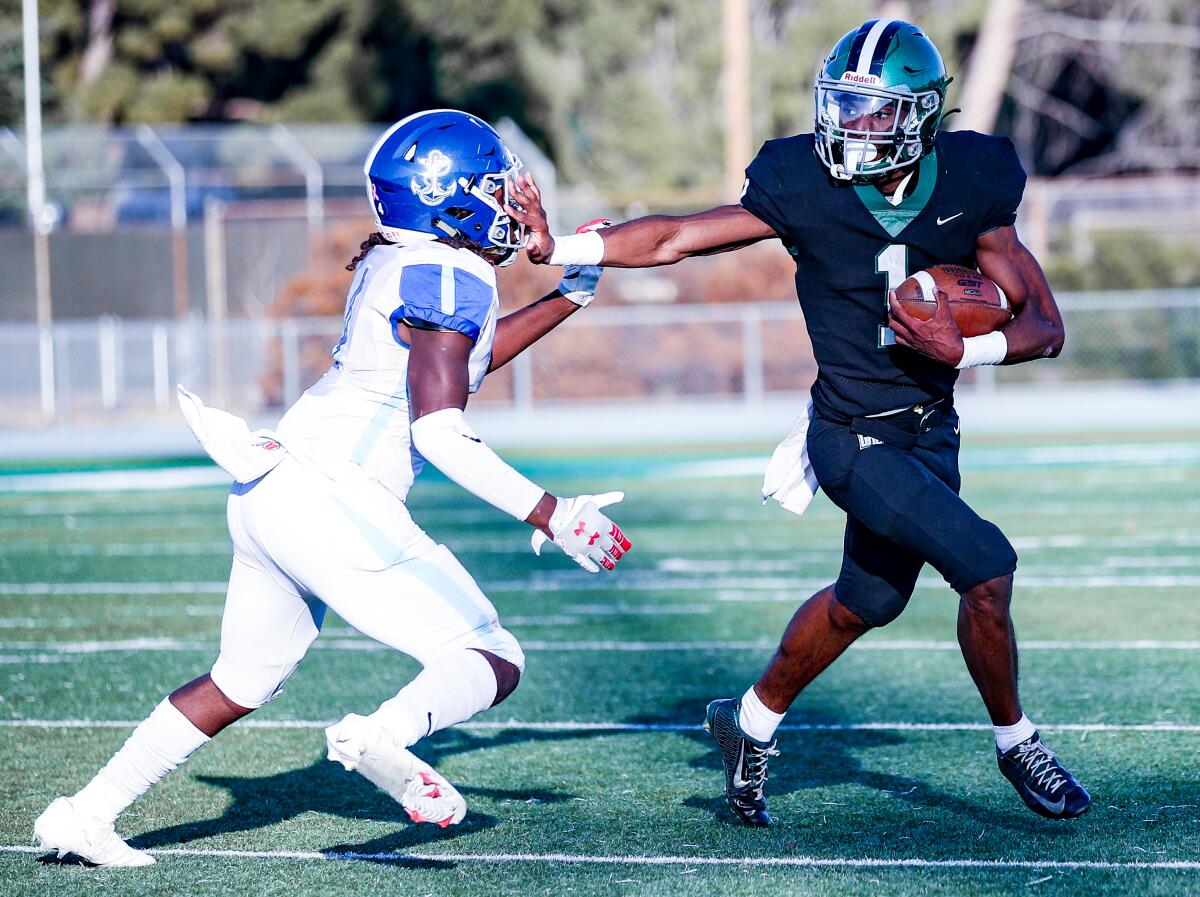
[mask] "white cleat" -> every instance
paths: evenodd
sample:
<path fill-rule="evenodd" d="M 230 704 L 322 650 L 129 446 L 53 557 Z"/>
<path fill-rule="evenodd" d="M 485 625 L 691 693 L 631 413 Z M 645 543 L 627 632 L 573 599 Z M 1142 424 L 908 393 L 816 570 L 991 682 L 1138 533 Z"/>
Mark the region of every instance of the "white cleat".
<path fill-rule="evenodd" d="M 394 798 L 406 810 L 412 822 L 436 824 L 443 828 L 461 822 L 466 813 L 466 803 L 459 791 L 431 766 L 417 757 L 399 743 L 389 731 L 370 718 L 350 713 L 339 722 L 326 729 L 329 759 L 339 762 L 349 771 L 356 771 Z"/>
<path fill-rule="evenodd" d="M 73 854 L 96 867 L 136 867 L 153 865 L 156 861 L 150 854 L 133 848 L 115 833 L 113 825 L 80 814 L 66 797 L 59 797 L 50 804 L 34 823 L 34 835 L 41 849 L 55 851 L 60 859 Z"/>

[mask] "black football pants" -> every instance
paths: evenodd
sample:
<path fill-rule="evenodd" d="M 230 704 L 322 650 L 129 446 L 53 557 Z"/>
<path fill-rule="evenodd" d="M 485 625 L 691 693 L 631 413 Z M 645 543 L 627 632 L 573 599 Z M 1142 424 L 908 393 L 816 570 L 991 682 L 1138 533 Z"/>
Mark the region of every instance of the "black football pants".
<path fill-rule="evenodd" d="M 817 480 L 833 502 L 847 513 L 843 562 L 835 588 L 835 599 L 873 626 L 884 626 L 900 615 L 912 594 L 921 568 L 927 562 L 937 569 L 956 592 L 963 593 L 984 582 L 1016 571 L 1016 552 L 998 527 L 980 517 L 960 497 L 958 416 L 952 409 L 929 431 L 915 433 L 915 445 L 899 445 L 858 435 L 849 424 L 838 424 L 814 415 L 808 434 L 808 451 Z"/>

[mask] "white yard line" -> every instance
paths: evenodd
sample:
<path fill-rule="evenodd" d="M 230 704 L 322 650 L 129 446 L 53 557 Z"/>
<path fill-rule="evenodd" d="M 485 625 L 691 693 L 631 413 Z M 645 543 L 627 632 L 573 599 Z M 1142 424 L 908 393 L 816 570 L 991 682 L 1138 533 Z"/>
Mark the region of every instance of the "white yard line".
<path fill-rule="evenodd" d="M 828 585 L 831 578 L 682 576 L 665 575 L 656 571 L 630 570 L 621 575 L 620 589 L 633 592 L 656 591 L 719 593 L 719 600 L 795 600 Z M 137 594 L 144 595 L 194 594 L 225 594 L 226 582 L 94 582 L 50 583 L 10 582 L 0 584 L 0 595 L 25 596 L 29 595 L 64 596 Z M 1022 576 L 1018 573 L 1017 588 L 1058 588 L 1080 590 L 1115 588 L 1192 588 L 1200 586 L 1200 574 Z M 581 581 L 571 570 L 561 574 L 534 573 L 528 579 L 507 581 L 480 581 L 485 591 L 541 593 L 555 591 L 579 591 Z M 944 582 L 935 577 L 921 577 L 918 588 L 947 588 Z"/>
<path fill-rule="evenodd" d="M 511 720 L 467 721 L 453 728 L 471 731 L 488 731 L 505 730 L 632 733 L 681 732 L 702 732 L 704 727 L 695 723 L 641 723 L 562 721 L 530 722 Z M 782 724 L 777 731 L 812 732 L 845 732 L 868 731 L 910 732 L 992 732 L 993 726 L 985 723 L 945 723 L 896 721 L 892 722 Z M 1135 732 L 1200 733 L 1200 724 L 1156 722 L 1131 724 L 1089 723 L 1039 723 L 1039 728 L 1052 732 L 1097 733 L 1107 732 L 1122 733 Z M 127 720 L 57 720 L 15 719 L 0 721 L 0 728 L 84 729 L 133 729 L 140 721 Z M 337 720 L 265 720 L 248 719 L 234 724 L 237 729 L 293 730 L 323 729 Z"/>
<path fill-rule="evenodd" d="M 174 652 L 213 651 L 218 647 L 216 641 L 157 637 L 99 641 L 22 641 L 0 642 L 0 651 L 11 652 L 30 651 L 41 657 L 69 656 L 109 652 L 146 651 Z M 772 650 L 777 643 L 773 638 L 755 641 L 692 640 L 674 641 L 576 640 L 572 641 L 520 640 L 525 651 L 597 651 L 652 652 L 748 650 Z M 1145 640 L 1031 640 L 1019 642 L 1019 649 L 1026 651 L 1177 651 L 1192 652 L 1200 650 L 1200 640 Z M 938 640 L 868 639 L 851 645 L 851 651 L 933 651 L 960 652 L 960 647 L 955 640 Z M 394 650 L 364 636 L 319 638 L 312 647 L 323 650 L 390 651 Z M 28 657 L 16 653 L 0 656 L 0 662 L 17 662 Z"/>
<path fill-rule="evenodd" d="M 153 469 L 70 472 L 0 476 L 0 493 L 97 492 L 160 490 L 214 486 L 229 487 L 231 477 L 212 463 L 188 467 Z"/>
<path fill-rule="evenodd" d="M 477 853 L 473 854 L 433 853 L 372 853 L 345 851 L 269 851 L 187 848 L 154 848 L 146 852 L 158 856 L 201 857 L 237 859 L 274 859 L 312 861 L 342 861 L 355 860 L 396 863 L 585 864 L 594 865 L 748 867 L 821 868 L 884 868 L 1022 870 L 1163 870 L 1191 871 L 1200 869 L 1200 860 L 1139 861 L 1035 860 L 1011 860 L 821 857 L 745 857 L 596 855 L 563 853 Z M 40 848 L 24 845 L 0 845 L 0 852 L 37 854 L 47 852 Z"/>
<path fill-rule="evenodd" d="M 226 593 L 227 582 L 78 582 L 74 583 L 0 583 L 0 595 L 32 596 L 36 595 L 65 596 L 78 595 L 109 595 L 138 594 L 145 595 Z"/>

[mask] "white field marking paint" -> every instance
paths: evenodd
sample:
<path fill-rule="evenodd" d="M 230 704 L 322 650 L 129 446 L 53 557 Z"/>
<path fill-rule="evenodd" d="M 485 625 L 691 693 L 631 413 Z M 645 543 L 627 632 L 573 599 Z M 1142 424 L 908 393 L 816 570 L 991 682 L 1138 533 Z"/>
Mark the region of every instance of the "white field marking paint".
<path fill-rule="evenodd" d="M 134 543 L 78 543 L 18 542 L 0 543 L 0 554 L 43 554 L 61 557 L 159 557 L 165 560 L 177 556 L 230 556 L 233 544 L 227 540 L 223 542 L 186 543 L 166 542 Z"/>
<path fill-rule="evenodd" d="M 1143 530 L 1132 536 L 1108 537 L 1080 534 L 1058 534 L 1046 537 L 1016 537 L 1011 540 L 1016 549 L 1039 550 L 1069 548 L 1083 548 L 1094 551 L 1109 549 L 1152 549 L 1164 547 L 1200 547 L 1200 534 L 1186 529 L 1171 530 Z"/>
<path fill-rule="evenodd" d="M 1200 554 L 1192 555 L 1160 556 L 1149 555 L 1140 557 L 1122 556 L 1109 556 L 1082 563 L 1060 564 L 1028 564 L 1019 566 L 1016 582 L 1021 583 L 1024 574 L 1035 576 L 1063 575 L 1068 576 L 1081 576 L 1096 572 L 1098 567 L 1115 570 L 1166 569 L 1194 568 L 1200 572 Z"/>
<path fill-rule="evenodd" d="M 807 557 L 787 556 L 775 559 L 721 558 L 665 558 L 654 564 L 658 572 L 688 573 L 784 573 L 798 570 L 803 563 L 834 563 L 840 560 L 841 554 L 839 550 L 825 553 L 807 552 Z M 1151 556 L 1115 556 L 1111 555 L 1091 561 L 1069 564 L 1023 564 L 1019 569 L 1018 578 L 1024 574 L 1037 575 L 1051 574 L 1064 575 L 1083 575 L 1094 571 L 1095 567 L 1130 568 L 1200 567 L 1200 555 Z"/>
<path fill-rule="evenodd" d="M 763 577 L 759 578 L 694 578 L 663 576 L 654 571 L 627 571 L 622 575 L 621 589 L 628 592 L 665 591 L 699 592 L 712 595 L 721 602 L 752 601 L 766 602 L 796 601 L 829 585 L 834 575 L 818 578 Z M 46 596 L 171 595 L 226 594 L 226 582 L 81 582 L 77 583 L 0 583 L 0 596 Z M 1190 588 L 1200 586 L 1200 575 L 1084 575 L 1032 576 L 1017 574 L 1017 588 L 1056 588 L 1078 590 L 1117 588 Z M 529 580 L 479 581 L 485 592 L 578 592 L 583 588 L 578 577 L 568 571 L 566 575 L 533 574 Z M 947 584 L 935 577 L 921 577 L 916 586 L 921 589 L 945 589 Z M 601 589 L 601 583 L 591 588 Z"/>
<path fill-rule="evenodd" d="M 210 608 L 159 606 L 127 606 L 123 604 L 115 607 L 104 607 L 102 615 L 90 617 L 86 616 L 64 617 L 52 613 L 46 616 L 35 616 L 0 618 L 0 629 L 36 629 L 59 628 L 66 630 L 76 630 L 99 625 L 112 624 L 114 620 L 134 618 L 139 620 L 149 617 L 169 617 L 176 620 L 182 614 L 189 616 L 220 616 L 222 604 L 215 604 Z M 99 609 L 93 604 L 92 609 Z"/>
<path fill-rule="evenodd" d="M 688 733 L 705 731 L 698 723 L 639 723 L 564 721 L 531 722 L 511 720 L 471 721 L 459 724 L 453 728 L 474 731 L 503 731 L 514 729 L 533 731 L 578 731 L 624 733 Z M 812 732 L 895 731 L 902 732 L 992 732 L 993 726 L 985 723 L 925 723 L 898 721 L 892 722 L 782 724 L 777 731 Z M 1145 732 L 1180 733 L 1200 732 L 1200 724 L 1157 722 L 1144 724 L 1078 723 L 1049 724 L 1039 723 L 1039 730 L 1059 732 L 1116 733 Z M 127 729 L 136 727 L 141 721 L 125 720 L 54 720 L 19 719 L 0 721 L 0 728 L 85 729 Z M 337 720 L 266 720 L 246 719 L 233 724 L 233 729 L 292 730 L 324 729 Z"/>
<path fill-rule="evenodd" d="M 46 642 L 34 641 L 0 642 L 0 651 L 29 651 L 47 657 L 130 651 L 184 652 L 191 651 L 211 652 L 218 647 L 215 641 L 161 637 L 103 641 Z M 589 640 L 565 641 L 520 640 L 525 651 L 598 651 L 645 652 L 760 650 L 772 650 L 778 642 L 773 638 L 755 641 L 696 640 L 692 641 L 645 641 Z M 1135 640 L 1109 641 L 1030 640 L 1018 642 L 1022 651 L 1200 651 L 1200 641 Z M 961 649 L 956 641 L 921 640 L 868 639 L 851 645 L 851 651 L 942 651 L 958 653 Z M 318 638 L 313 649 L 389 652 L 395 650 L 365 637 Z"/>
<path fill-rule="evenodd" d="M 76 495 L 33 498 L 22 497 L 9 500 L 6 505 L 16 513 L 26 516 L 51 516 L 100 514 L 161 513 L 184 514 L 217 510 L 225 504 L 225 496 L 217 494 L 199 501 L 194 500 L 182 501 L 174 499 L 165 504 L 159 496 L 140 496 L 115 493 L 111 495 L 89 500 Z"/>
<path fill-rule="evenodd" d="M 62 617 L 55 615 L 40 617 L 0 618 L 0 629 L 38 629 L 53 628 L 76 629 L 113 623 L 114 619 L 125 618 L 166 617 L 179 618 L 181 609 L 173 606 L 154 606 L 123 605 L 116 607 L 105 607 L 103 616 L 91 617 Z M 209 606 L 188 605 L 182 609 L 182 613 L 189 617 L 219 617 L 223 612 L 223 603 L 215 603 Z M 355 632 L 349 628 L 342 630 L 329 626 L 323 631 L 330 633 L 338 631 Z"/>
<path fill-rule="evenodd" d="M 77 583 L 0 583 L 0 595 L 32 596 L 37 595 L 56 596 L 109 595 L 137 594 L 144 595 L 193 594 L 226 594 L 227 582 L 181 582 L 169 583 L 147 582 L 81 582 Z"/>
<path fill-rule="evenodd" d="M 749 477 L 762 478 L 767 467 L 768 455 L 761 456 L 680 463 L 658 466 L 655 477 L 664 480 L 685 479 L 715 479 Z"/>
<path fill-rule="evenodd" d="M 73 472 L 0 476 L 0 493 L 93 492 L 142 491 L 231 485 L 233 479 L 225 472 L 211 463 L 202 466 L 141 470 Z"/>
<path fill-rule="evenodd" d="M 917 858 L 725 857 L 645 856 L 532 853 L 461 854 L 447 853 L 373 853 L 342 851 L 279 851 L 188 848 L 154 848 L 145 851 L 156 856 L 198 857 L 235 859 L 276 859 L 310 861 L 362 861 L 396 863 L 428 862 L 465 863 L 560 863 L 593 865 L 763 867 L 804 868 L 908 868 L 967 869 L 1091 870 L 1104 871 L 1133 870 L 1190 871 L 1200 869 L 1200 861 L 1184 860 L 1139 861 L 926 859 Z M 43 849 L 27 845 L 0 845 L 0 853 L 46 853 Z"/>
<path fill-rule="evenodd" d="M 991 469 L 1034 465 L 1047 466 L 1082 466 L 1086 464 L 1122 466 L 1149 466 L 1200 462 L 1200 446 L 1192 443 L 1131 444 L 1046 446 L 1011 449 L 967 449 L 962 454 L 961 466 L 965 469 Z M 762 476 L 769 456 L 763 455 L 704 461 L 648 465 L 643 476 L 650 479 L 712 479 Z"/>
<path fill-rule="evenodd" d="M 772 559 L 739 557 L 727 558 L 689 558 L 671 557 L 658 560 L 655 564 L 655 569 L 662 573 L 732 573 L 737 572 L 760 573 L 784 573 L 796 571 L 802 563 L 839 563 L 842 555 L 841 549 L 819 552 L 799 552 Z"/>
<path fill-rule="evenodd" d="M 661 591 L 711 594 L 719 601 L 798 601 L 829 585 L 836 576 L 836 570 L 821 578 L 761 577 L 743 577 L 739 578 L 662 576 L 650 571 L 622 571 L 620 589 L 630 592 Z M 1018 571 L 1016 586 L 1020 588 L 1068 588 L 1075 591 L 1108 588 L 1186 588 L 1200 585 L 1200 575 L 1184 575 L 1128 576 L 1106 575 L 1027 576 Z M 507 593 L 577 592 L 591 585 L 581 585 L 578 579 L 554 578 L 541 574 L 534 574 L 527 580 L 493 581 L 479 580 L 484 592 Z M 917 589 L 949 589 L 945 582 L 935 576 L 924 576 L 917 582 Z"/>

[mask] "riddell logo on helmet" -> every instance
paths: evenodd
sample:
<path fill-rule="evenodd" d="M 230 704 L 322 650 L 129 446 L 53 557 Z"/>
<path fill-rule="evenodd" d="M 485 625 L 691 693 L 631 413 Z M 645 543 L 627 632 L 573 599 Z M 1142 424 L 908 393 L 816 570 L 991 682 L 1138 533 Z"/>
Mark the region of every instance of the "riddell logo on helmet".
<path fill-rule="evenodd" d="M 848 71 L 839 80 L 868 85 L 878 85 L 882 82 L 878 76 L 870 74 L 863 74 Z"/>

